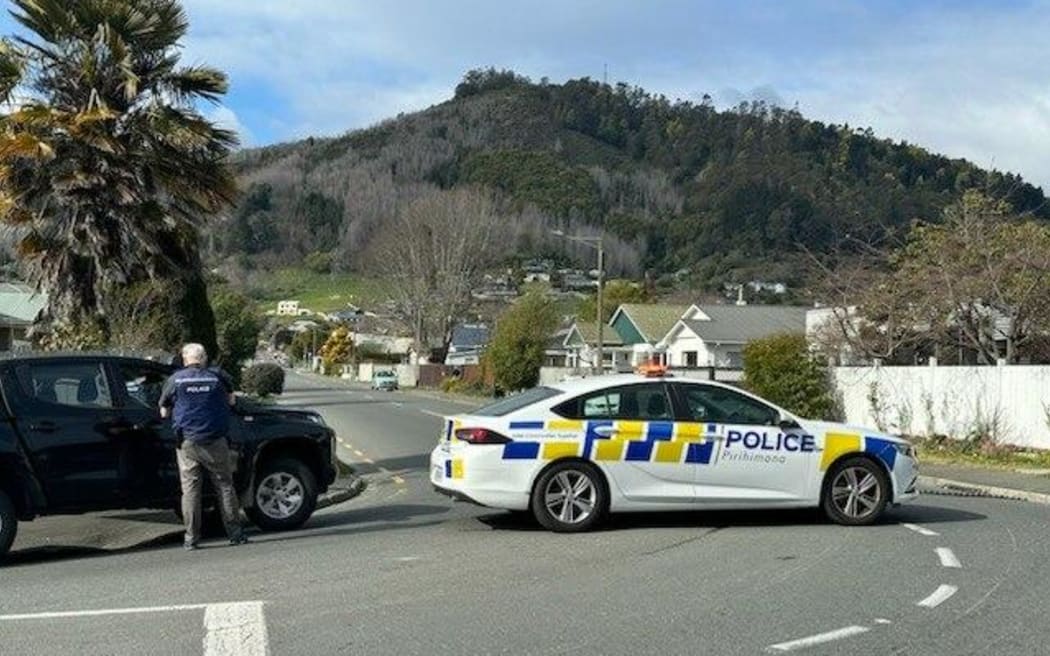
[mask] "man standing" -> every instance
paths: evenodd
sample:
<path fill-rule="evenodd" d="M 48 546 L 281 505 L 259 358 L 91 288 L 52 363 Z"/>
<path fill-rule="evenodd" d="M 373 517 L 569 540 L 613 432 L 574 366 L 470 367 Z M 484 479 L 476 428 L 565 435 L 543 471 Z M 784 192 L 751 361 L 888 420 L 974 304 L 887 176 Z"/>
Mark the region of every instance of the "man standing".
<path fill-rule="evenodd" d="M 177 456 L 182 488 L 182 511 L 186 529 L 184 546 L 188 550 L 197 549 L 201 530 L 201 498 L 205 471 L 209 474 L 218 495 L 223 522 L 231 544 L 239 545 L 247 542 L 240 520 L 240 509 L 233 483 L 228 440 L 230 408 L 235 402 L 232 383 L 224 372 L 206 368 L 207 354 L 202 344 L 190 343 L 182 347 L 181 354 L 184 367 L 175 373 L 165 382 L 160 401 L 161 417 L 166 418 L 171 414 L 177 443 Z"/>

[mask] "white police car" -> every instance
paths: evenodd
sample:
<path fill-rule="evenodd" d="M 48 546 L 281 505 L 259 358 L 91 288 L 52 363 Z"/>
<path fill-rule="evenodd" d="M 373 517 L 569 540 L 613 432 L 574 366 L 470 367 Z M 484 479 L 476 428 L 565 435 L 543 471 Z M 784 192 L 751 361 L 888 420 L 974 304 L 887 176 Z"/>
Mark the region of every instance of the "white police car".
<path fill-rule="evenodd" d="M 440 493 L 491 507 L 517 511 L 530 510 L 542 525 L 556 532 L 589 530 L 609 512 L 821 506 L 836 523 L 862 525 L 874 522 L 888 505 L 915 499 L 918 468 L 913 448 L 902 439 L 861 428 L 799 418 L 747 392 L 724 384 L 665 376 L 661 369 L 645 374 L 602 376 L 531 389 L 464 415 L 446 418 L 444 434 L 431 456 L 431 482 Z"/>

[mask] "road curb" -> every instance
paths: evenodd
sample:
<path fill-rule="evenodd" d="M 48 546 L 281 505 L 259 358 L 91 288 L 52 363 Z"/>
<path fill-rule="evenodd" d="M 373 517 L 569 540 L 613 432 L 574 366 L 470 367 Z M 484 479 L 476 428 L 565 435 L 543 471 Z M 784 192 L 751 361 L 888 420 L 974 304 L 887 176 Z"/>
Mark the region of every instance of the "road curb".
<path fill-rule="evenodd" d="M 977 484 L 954 480 L 934 477 L 920 476 L 918 480 L 921 484 L 946 490 L 947 494 L 956 493 L 974 496 L 985 496 L 995 498 L 1025 501 L 1039 504 L 1050 505 L 1050 494 L 1046 494 L 1022 490 Z"/>

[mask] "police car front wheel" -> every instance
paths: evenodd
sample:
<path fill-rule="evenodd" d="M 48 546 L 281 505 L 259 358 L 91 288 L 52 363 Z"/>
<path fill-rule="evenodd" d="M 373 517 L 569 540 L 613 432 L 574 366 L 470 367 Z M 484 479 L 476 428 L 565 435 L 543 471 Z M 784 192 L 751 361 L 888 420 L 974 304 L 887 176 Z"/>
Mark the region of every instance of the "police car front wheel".
<path fill-rule="evenodd" d="M 589 463 L 570 461 L 553 465 L 540 476 L 534 488 L 531 504 L 533 513 L 539 523 L 548 529 L 557 532 L 577 532 L 589 530 L 604 518 L 608 505 L 608 492 L 603 478 L 598 470 Z"/>
<path fill-rule="evenodd" d="M 889 500 L 890 492 L 890 483 L 885 471 L 877 464 L 868 458 L 853 457 L 837 462 L 828 473 L 825 484 L 822 502 L 823 509 L 830 519 L 842 525 L 868 525 L 877 520 L 884 510 Z"/>

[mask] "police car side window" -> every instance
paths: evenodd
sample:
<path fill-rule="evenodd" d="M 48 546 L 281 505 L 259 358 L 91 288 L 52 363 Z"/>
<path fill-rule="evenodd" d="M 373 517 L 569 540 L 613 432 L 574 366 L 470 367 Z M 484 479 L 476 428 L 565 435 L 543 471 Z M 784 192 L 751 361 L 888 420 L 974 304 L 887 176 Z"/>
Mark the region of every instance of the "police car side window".
<path fill-rule="evenodd" d="M 554 412 L 564 417 L 574 419 L 672 420 L 672 407 L 664 384 L 659 383 L 626 386 L 602 390 L 575 398 L 554 408 Z"/>
<path fill-rule="evenodd" d="M 679 384 L 678 388 L 687 410 L 690 421 L 754 425 L 775 425 L 779 418 L 779 413 L 774 409 L 758 401 L 737 392 L 719 386 L 696 384 Z"/>

